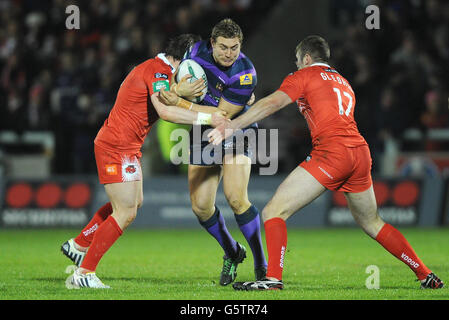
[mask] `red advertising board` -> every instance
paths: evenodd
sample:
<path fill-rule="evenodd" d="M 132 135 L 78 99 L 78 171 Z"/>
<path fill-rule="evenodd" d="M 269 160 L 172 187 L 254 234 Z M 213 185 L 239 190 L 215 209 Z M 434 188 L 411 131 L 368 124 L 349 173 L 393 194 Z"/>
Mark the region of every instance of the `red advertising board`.
<path fill-rule="evenodd" d="M 4 183 L 2 190 L 2 196 L 3 200 L 0 215 L 0 226 L 5 227 L 76 227 L 82 226 L 90 219 L 91 212 L 90 208 L 94 197 L 94 186 L 90 179 L 74 179 L 54 178 L 50 180 L 9 180 Z"/>

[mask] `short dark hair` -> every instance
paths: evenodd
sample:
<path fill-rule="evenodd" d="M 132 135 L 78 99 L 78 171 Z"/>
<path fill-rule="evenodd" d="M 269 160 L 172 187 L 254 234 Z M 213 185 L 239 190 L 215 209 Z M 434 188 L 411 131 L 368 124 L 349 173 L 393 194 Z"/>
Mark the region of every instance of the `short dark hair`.
<path fill-rule="evenodd" d="M 182 60 L 186 51 L 195 43 L 201 40 L 201 38 L 199 35 L 189 34 L 181 34 L 169 40 L 165 50 L 165 54 L 172 57 L 176 60 Z"/>
<path fill-rule="evenodd" d="M 311 35 L 302 40 L 298 45 L 295 52 L 296 54 L 300 53 L 300 59 L 302 60 L 306 54 L 310 55 L 314 62 L 329 62 L 330 56 L 330 50 L 329 45 L 325 39 L 319 36 L 315 35 Z"/>
<path fill-rule="evenodd" d="M 219 36 L 229 39 L 232 38 L 238 38 L 241 44 L 243 41 L 243 33 L 239 25 L 231 19 L 227 18 L 222 20 L 213 27 L 211 35 L 211 39 L 215 42 Z"/>

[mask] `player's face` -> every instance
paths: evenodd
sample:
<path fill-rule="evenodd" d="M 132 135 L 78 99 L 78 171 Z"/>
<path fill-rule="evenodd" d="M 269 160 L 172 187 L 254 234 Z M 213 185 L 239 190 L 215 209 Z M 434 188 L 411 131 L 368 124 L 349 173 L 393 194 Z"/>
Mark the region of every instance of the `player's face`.
<path fill-rule="evenodd" d="M 213 56 L 216 62 L 222 66 L 227 67 L 231 66 L 237 59 L 240 53 L 241 44 L 239 38 L 226 38 L 219 36 L 215 41 L 215 43 L 212 39 Z"/>

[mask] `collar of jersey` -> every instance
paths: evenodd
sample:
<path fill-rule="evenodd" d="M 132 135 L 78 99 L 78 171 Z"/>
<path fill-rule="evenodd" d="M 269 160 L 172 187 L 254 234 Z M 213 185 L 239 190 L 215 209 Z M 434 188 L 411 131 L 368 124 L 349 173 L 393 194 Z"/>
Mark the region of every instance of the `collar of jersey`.
<path fill-rule="evenodd" d="M 172 72 L 173 74 L 176 70 L 177 69 L 172 66 L 166 57 L 165 53 L 160 53 L 156 56 L 160 59 L 165 63 L 170 66 Z"/>
<path fill-rule="evenodd" d="M 314 63 L 310 65 L 310 67 L 315 66 L 325 66 L 331 68 L 328 64 L 322 63 Z"/>

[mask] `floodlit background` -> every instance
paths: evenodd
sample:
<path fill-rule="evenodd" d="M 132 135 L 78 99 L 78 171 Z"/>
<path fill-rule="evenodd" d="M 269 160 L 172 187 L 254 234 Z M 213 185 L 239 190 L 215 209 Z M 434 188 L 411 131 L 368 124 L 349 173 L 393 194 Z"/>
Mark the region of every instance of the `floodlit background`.
<path fill-rule="evenodd" d="M 167 39 L 181 33 L 196 33 L 207 39 L 213 26 L 222 18 L 231 17 L 242 27 L 244 34 L 243 52 L 254 62 L 258 75 L 257 100 L 277 89 L 285 76 L 295 70 L 294 47 L 307 35 L 318 34 L 329 40 L 331 48 L 331 64 L 350 81 L 357 97 L 355 114 L 359 129 L 370 145 L 373 158 L 373 175 L 381 214 L 387 221 L 400 226 L 446 226 L 449 222 L 449 105 L 449 2 L 433 0 L 388 1 L 324 0 L 307 1 L 287 0 L 159 0 L 143 1 L 123 0 L 61 1 L 0 0 L 0 227 L 81 227 L 107 199 L 97 179 L 93 147 L 93 140 L 113 105 L 119 85 L 132 67 L 161 52 Z M 191 227 L 199 225 L 190 208 L 185 165 L 173 166 L 169 159 L 171 130 L 177 127 L 160 121 L 153 128 L 143 147 L 144 202 L 133 227 Z M 253 167 L 249 197 L 262 210 L 284 177 L 306 157 L 311 148 L 309 131 L 296 106 L 292 105 L 259 123 L 260 128 L 278 129 L 278 173 L 273 176 L 260 176 L 257 162 Z M 288 221 L 292 225 L 304 227 L 354 225 L 341 194 L 328 192 Z M 77 5 L 80 13 L 80 29 L 66 29 L 66 7 Z M 364 11 L 372 3 L 380 9 L 380 29 L 368 29 L 366 22 L 372 14 Z M 217 201 L 226 216 L 232 214 L 220 189 Z"/>

